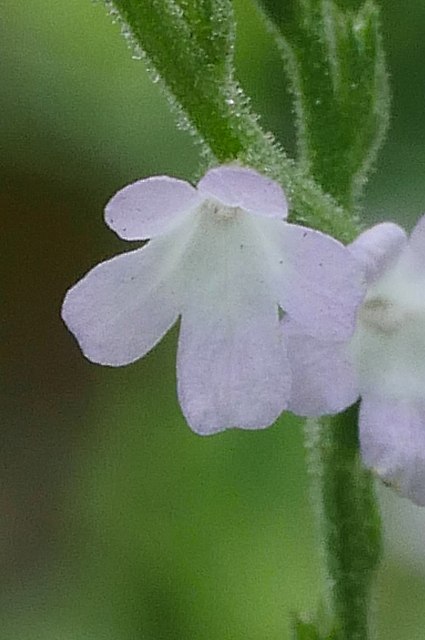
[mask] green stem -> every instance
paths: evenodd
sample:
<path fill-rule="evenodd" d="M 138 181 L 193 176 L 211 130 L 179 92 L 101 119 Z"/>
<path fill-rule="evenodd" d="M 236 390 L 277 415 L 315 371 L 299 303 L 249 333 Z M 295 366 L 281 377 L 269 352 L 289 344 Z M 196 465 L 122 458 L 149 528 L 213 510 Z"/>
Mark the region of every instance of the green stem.
<path fill-rule="evenodd" d="M 176 13 L 171 2 L 148 0 L 105 0 L 106 4 L 117 12 L 135 45 L 144 51 L 151 65 L 159 75 L 172 103 L 182 111 L 202 141 L 204 148 L 220 163 L 237 161 L 252 167 L 280 182 L 290 202 L 290 221 L 312 227 L 334 236 L 343 242 L 350 242 L 358 233 L 352 216 L 340 206 L 328 195 L 298 166 L 287 156 L 271 134 L 263 131 L 256 115 L 250 109 L 249 101 L 236 81 L 230 61 L 212 65 L 203 49 L 189 50 L 192 39 L 190 28 L 182 15 Z M 179 36 L 170 48 L 170 37 L 177 32 Z"/>
<path fill-rule="evenodd" d="M 306 428 L 307 440 L 310 451 L 310 463 L 313 479 L 320 491 L 321 523 L 328 580 L 331 611 L 334 616 L 337 640 L 368 640 L 368 612 L 372 579 L 380 557 L 380 520 L 375 498 L 372 475 L 362 466 L 359 454 L 358 431 L 358 406 L 356 405 L 339 415 L 317 421 L 309 421 Z"/>
<path fill-rule="evenodd" d="M 389 120 L 389 87 L 382 44 L 379 9 L 373 0 L 295 0 L 277 5 L 273 0 L 257 0 L 265 11 L 266 21 L 282 54 L 293 93 L 296 117 L 299 158 L 309 169 L 316 182 L 340 204 L 350 210 L 357 210 L 360 197 L 385 137 Z"/>

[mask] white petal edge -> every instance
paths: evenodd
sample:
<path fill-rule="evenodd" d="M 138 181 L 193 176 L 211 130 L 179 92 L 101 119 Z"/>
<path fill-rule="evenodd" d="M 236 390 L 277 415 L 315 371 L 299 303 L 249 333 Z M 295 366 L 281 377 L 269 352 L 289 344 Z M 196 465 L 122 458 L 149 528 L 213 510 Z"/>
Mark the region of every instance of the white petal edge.
<path fill-rule="evenodd" d="M 286 219 L 288 212 L 288 205 L 284 192 L 278 183 L 266 177 L 251 169 L 232 165 L 224 165 L 208 171 L 198 184 L 198 191 L 206 197 L 215 199 L 229 207 L 238 207 L 254 215 Z"/>
<path fill-rule="evenodd" d="M 325 341 L 303 334 L 302 328 L 289 321 L 282 321 L 282 330 L 292 376 L 291 393 L 288 409 L 297 415 L 305 417 L 318 417 L 324 415 L 332 415 L 340 412 L 353 404 L 359 397 L 357 377 L 347 349 L 347 343 Z"/>
<path fill-rule="evenodd" d="M 111 366 L 121 366 L 135 361 L 150 351 L 176 321 L 179 314 L 179 291 L 171 277 L 174 267 L 173 247 L 169 247 L 169 253 L 164 256 L 165 244 L 157 239 L 140 249 L 120 255 L 98 265 L 69 290 L 65 298 L 62 309 L 62 318 L 77 340 L 85 356 L 93 362 Z"/>
<path fill-rule="evenodd" d="M 425 410 L 424 406 L 403 401 L 371 396 L 364 396 L 361 403 L 359 418 L 360 439 L 361 451 L 364 463 L 369 467 L 387 484 L 391 486 L 403 496 L 408 498 L 418 505 L 425 506 Z"/>
<path fill-rule="evenodd" d="M 407 245 L 407 234 L 401 227 L 396 224 L 389 222 L 384 222 L 373 227 L 361 233 L 355 241 L 349 245 L 349 249 L 352 254 L 359 262 L 363 266 L 368 284 L 372 283 L 382 276 L 396 261 Z"/>
<path fill-rule="evenodd" d="M 168 231 L 186 215 L 199 205 L 202 201 L 194 187 L 185 181 L 165 176 L 156 176 L 137 181 L 123 188 L 114 195 L 105 207 L 105 222 L 117 235 L 126 240 L 139 240 L 151 238 L 162 234 Z"/>
<path fill-rule="evenodd" d="M 239 317 L 223 317 L 212 309 L 207 313 L 198 313 L 194 307 L 182 315 L 177 361 L 178 393 L 181 406 L 189 426 L 199 435 L 209 435 L 229 428 L 258 429 L 270 426 L 286 407 L 290 389 L 290 375 L 285 351 L 282 344 L 277 310 L 270 301 L 263 311 L 259 309 L 240 309 Z"/>

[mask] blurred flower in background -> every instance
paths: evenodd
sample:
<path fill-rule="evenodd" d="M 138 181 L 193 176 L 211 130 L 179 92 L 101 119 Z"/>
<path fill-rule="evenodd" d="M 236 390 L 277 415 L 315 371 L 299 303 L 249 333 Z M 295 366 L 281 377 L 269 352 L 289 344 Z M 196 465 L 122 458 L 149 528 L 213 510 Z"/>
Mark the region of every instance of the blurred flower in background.
<path fill-rule="evenodd" d="M 59 319 L 60 304 L 68 285 L 95 263 L 123 248 L 103 226 L 102 213 L 106 201 L 120 186 L 145 175 L 168 174 L 191 180 L 198 170 L 198 152 L 187 132 L 176 127 L 163 96 L 148 78 L 142 62 L 135 61 L 101 6 L 86 1 L 31 0 L 6 4 L 2 13 L 0 71 L 2 84 L 0 129 L 2 142 L 1 192 L 4 287 L 2 293 L 2 398 L 0 519 L 1 615 L 0 640 L 132 640 L 136 638 L 214 640 L 286 636 L 291 611 L 315 606 L 320 570 L 303 460 L 301 423 L 286 415 L 268 432 L 223 434 L 212 440 L 196 439 L 183 425 L 176 401 L 173 356 L 176 339 L 174 331 L 142 361 L 122 370 L 103 370 L 83 361 Z M 424 37 L 425 6 L 419 1 L 384 4 L 383 13 L 394 95 L 392 130 L 367 194 L 371 222 L 390 218 L 409 229 L 425 207 Z M 388 640 L 420 638 L 425 619 L 424 545 L 404 544 L 407 521 L 416 532 L 425 526 L 425 515 L 384 493 L 388 538 L 387 555 L 377 583 L 379 633 Z M 278 56 L 252 4 L 238 0 L 238 62 L 241 79 L 266 127 L 274 131 L 292 153 L 292 115 Z"/>
<path fill-rule="evenodd" d="M 284 326 L 288 334 L 289 354 L 293 372 L 290 408 L 298 415 L 314 416 L 334 413 L 340 408 L 354 404 L 360 395 L 359 426 L 360 448 L 364 464 L 402 495 L 409 498 L 417 505 L 425 506 L 425 415 L 424 411 L 425 355 L 423 339 L 425 335 L 425 313 L 423 259 L 425 240 L 425 217 L 421 216 L 409 239 L 401 227 L 393 223 L 385 222 L 374 226 L 361 233 L 348 249 L 363 267 L 367 284 L 366 297 L 359 308 L 354 335 L 345 341 L 318 340 L 308 335 L 303 327 L 292 327 L 290 318 Z"/>

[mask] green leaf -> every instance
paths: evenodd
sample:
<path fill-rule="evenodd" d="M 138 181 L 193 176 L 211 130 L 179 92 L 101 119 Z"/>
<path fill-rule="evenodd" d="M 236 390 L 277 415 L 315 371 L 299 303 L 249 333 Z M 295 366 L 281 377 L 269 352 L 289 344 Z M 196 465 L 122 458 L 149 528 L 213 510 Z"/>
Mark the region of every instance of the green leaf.
<path fill-rule="evenodd" d="M 284 11 L 277 9 L 271 0 L 259 0 L 272 20 L 271 27 L 285 60 L 293 92 L 297 117 L 298 142 L 300 159 L 327 193 L 332 194 L 339 203 L 350 209 L 355 207 L 382 143 L 388 126 L 389 92 L 380 32 L 379 10 L 372 0 L 364 2 L 341 0 L 294 0 L 288 3 L 291 8 Z"/>

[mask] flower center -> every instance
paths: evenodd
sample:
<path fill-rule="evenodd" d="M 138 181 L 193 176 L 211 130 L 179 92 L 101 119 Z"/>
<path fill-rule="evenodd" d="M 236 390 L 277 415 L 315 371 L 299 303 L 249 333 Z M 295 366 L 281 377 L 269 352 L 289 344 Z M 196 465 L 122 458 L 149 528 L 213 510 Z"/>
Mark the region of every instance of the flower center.
<path fill-rule="evenodd" d="M 226 222 L 235 221 L 244 212 L 238 207 L 232 207 L 224 205 L 220 202 L 216 200 L 207 200 L 203 205 L 203 211 L 208 215 L 214 216 L 215 220 L 220 221 Z"/>
<path fill-rule="evenodd" d="M 349 349 L 356 365 L 362 394 L 367 393 L 372 389 L 377 393 L 386 397 L 418 399 L 424 397 L 425 381 L 425 306 L 422 295 L 407 283 L 403 288 L 375 291 L 364 303 L 359 312 L 357 329 L 350 344 Z"/>
<path fill-rule="evenodd" d="M 411 314 L 402 311 L 401 307 L 390 300 L 382 296 L 378 296 L 368 299 L 362 306 L 359 313 L 359 321 L 363 324 L 365 328 L 377 333 L 381 333 L 387 335 L 393 334 L 402 328 L 404 320 Z"/>

